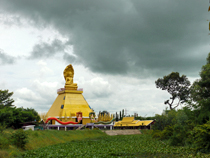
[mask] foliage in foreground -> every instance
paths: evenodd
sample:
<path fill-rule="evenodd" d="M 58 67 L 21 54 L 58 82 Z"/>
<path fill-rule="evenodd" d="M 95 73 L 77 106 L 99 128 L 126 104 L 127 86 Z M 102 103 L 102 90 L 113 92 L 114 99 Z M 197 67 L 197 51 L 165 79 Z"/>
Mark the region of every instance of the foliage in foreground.
<path fill-rule="evenodd" d="M 0 139 L 0 149 L 6 149 L 10 146 L 8 145 L 13 145 L 17 147 L 17 148 L 24 149 L 27 142 L 28 142 L 27 137 L 28 139 L 28 134 L 24 131 L 22 130 L 24 129 L 17 129 L 19 130 L 14 130 L 11 132 L 1 132 Z"/>
<path fill-rule="evenodd" d="M 78 141 L 74 141 L 67 143 L 54 145 L 43 148 L 28 151 L 21 156 L 24 157 L 34 157 L 39 158 L 44 157 L 49 158 L 58 157 L 154 157 L 154 156 L 163 158 L 164 157 L 189 157 L 193 156 L 194 152 L 192 149 L 183 147 L 177 147 L 169 146 L 168 143 L 153 139 L 150 134 L 143 134 L 141 135 L 134 135 L 112 136 L 108 136 L 95 139 L 84 140 Z"/>
<path fill-rule="evenodd" d="M 4 158 L 16 156 L 20 154 L 20 152 L 24 151 L 26 143 L 28 142 L 28 134 L 27 132 L 22 130 L 22 129 L 17 130 L 9 129 L 5 129 L 1 131 L 0 138 L 0 158 Z"/>
<path fill-rule="evenodd" d="M 210 151 L 210 121 L 206 122 L 208 123 L 202 125 L 196 126 L 192 132 L 192 137 L 193 135 L 194 140 L 193 140 L 195 148 L 197 151 L 206 152 Z"/>
<path fill-rule="evenodd" d="M 11 141 L 13 145 L 14 144 L 16 147 L 23 149 L 25 149 L 26 144 L 28 141 L 27 137 L 28 139 L 28 135 L 23 129 L 20 129 L 16 130 L 16 131 L 12 133 L 11 137 Z"/>

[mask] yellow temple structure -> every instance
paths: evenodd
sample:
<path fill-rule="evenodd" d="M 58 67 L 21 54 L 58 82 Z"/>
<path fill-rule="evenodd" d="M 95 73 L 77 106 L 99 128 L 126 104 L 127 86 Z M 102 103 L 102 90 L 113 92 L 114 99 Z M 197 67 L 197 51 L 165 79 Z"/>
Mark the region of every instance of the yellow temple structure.
<path fill-rule="evenodd" d="M 70 121 L 78 122 L 77 117 L 78 113 L 80 115 L 81 113 L 82 120 L 82 124 L 90 123 L 89 113 L 94 111 L 89 107 L 89 106 L 82 94 L 83 93 L 83 89 L 78 89 L 78 88 L 77 84 L 73 82 L 74 72 L 73 66 L 70 63 L 65 69 L 63 73 L 65 81 L 65 88 L 61 88 L 57 90 L 57 93 L 58 95 L 51 107 L 47 113 L 47 117 L 54 117 L 60 120 L 65 122 Z M 55 120 L 52 120 L 52 124 L 56 124 Z"/>
<path fill-rule="evenodd" d="M 91 109 L 89 105 L 85 99 L 82 94 L 83 93 L 83 89 L 78 89 L 77 83 L 73 83 L 74 74 L 74 70 L 72 65 L 71 64 L 67 66 L 63 72 L 64 77 L 65 81 L 65 85 L 64 88 L 61 88 L 56 91 L 58 95 L 54 102 L 50 108 L 46 115 L 46 124 L 50 119 L 52 125 L 50 126 L 56 126 L 58 129 L 61 124 L 63 125 L 72 124 L 83 124 L 82 126 L 87 125 L 85 126 L 90 126 L 86 123 L 94 124 L 95 125 L 91 125 L 99 128 L 104 127 L 102 128 L 108 127 L 112 129 L 111 125 L 117 128 L 140 128 L 138 127 L 151 129 L 151 126 L 154 122 L 154 120 L 135 120 L 134 117 L 123 117 L 122 121 L 115 122 L 115 118 L 106 111 L 103 111 L 100 115 L 100 112 L 97 119 L 95 117 L 95 112 Z M 81 125 L 77 126 L 78 127 Z"/>
<path fill-rule="evenodd" d="M 123 117 L 122 121 L 115 122 L 114 127 L 148 127 L 148 125 L 150 130 L 151 128 L 152 123 L 153 125 L 154 120 L 135 120 L 134 117 Z"/>

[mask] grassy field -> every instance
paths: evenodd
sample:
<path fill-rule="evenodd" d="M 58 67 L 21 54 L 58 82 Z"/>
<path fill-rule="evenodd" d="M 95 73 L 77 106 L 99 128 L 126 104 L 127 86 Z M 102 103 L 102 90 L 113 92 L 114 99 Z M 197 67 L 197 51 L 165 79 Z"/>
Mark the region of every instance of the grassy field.
<path fill-rule="evenodd" d="M 57 157 L 55 158 L 64 157 L 88 157 L 92 158 L 94 157 L 98 158 L 113 157 L 138 157 L 145 158 L 143 157 L 160 158 L 167 158 L 172 157 L 176 158 L 185 157 L 189 158 L 192 157 L 210 157 L 210 155 L 207 155 L 199 153 L 195 154 L 194 150 L 189 148 L 183 147 L 176 147 L 170 146 L 165 142 L 153 139 L 150 134 L 145 134 L 139 135 L 131 135 L 109 136 L 104 136 L 96 138 L 91 138 L 84 140 L 76 140 L 66 143 L 53 145 L 35 150 L 31 150 L 24 153 L 21 157 L 29 157 L 40 158 L 44 157 L 49 158 Z"/>
<path fill-rule="evenodd" d="M 134 157 L 138 157 L 145 158 L 143 157 L 158 158 L 169 158 L 184 157 L 188 158 L 195 157 L 210 157 L 210 155 L 198 153 L 196 153 L 193 149 L 185 147 L 177 147 L 169 146 L 167 142 L 160 141 L 152 138 L 148 132 L 142 132 L 145 134 L 137 135 L 127 135 L 113 136 L 109 136 L 99 130 L 93 130 L 71 131 L 59 131 L 53 130 L 47 131 L 26 131 L 29 136 L 29 141 L 26 145 L 26 151 L 21 150 L 11 145 L 10 145 L 8 149 L 4 149 L 0 150 L 0 157 L 29 157 L 40 158 L 44 157 L 48 158 L 71 157 L 99 157 Z M 6 132 L 12 132 L 11 130 Z"/>
<path fill-rule="evenodd" d="M 28 137 L 28 143 L 26 144 L 25 151 L 19 149 L 13 145 L 10 144 L 6 147 L 0 148 L 0 158 L 15 157 L 29 150 L 33 150 L 53 145 L 58 144 L 64 143 L 76 140 L 80 140 L 96 138 L 100 137 L 101 138 L 105 136 L 106 136 L 106 134 L 98 130 L 90 130 L 74 131 L 76 130 L 68 131 L 46 130 L 44 131 L 35 131 L 27 130 L 29 131 L 24 131 L 27 133 Z M 0 136 L 0 142 L 1 140 L 5 141 L 10 139 L 9 138 L 12 132 L 16 132 L 13 130 L 5 130 Z"/>

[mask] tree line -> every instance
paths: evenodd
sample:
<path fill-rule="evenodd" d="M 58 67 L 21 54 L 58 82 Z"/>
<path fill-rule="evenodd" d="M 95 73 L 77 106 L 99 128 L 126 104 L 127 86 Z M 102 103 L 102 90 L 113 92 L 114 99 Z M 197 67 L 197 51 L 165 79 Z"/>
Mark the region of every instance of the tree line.
<path fill-rule="evenodd" d="M 178 72 L 174 72 L 155 81 L 156 87 L 166 91 L 172 96 L 167 100 L 163 102 L 170 107 L 165 109 L 161 115 L 155 115 L 156 122 L 153 128 L 153 137 L 158 139 L 170 141 L 168 142 L 172 145 L 185 146 L 193 147 L 198 152 L 210 152 L 210 90 L 210 53 L 209 53 L 204 66 L 202 66 L 200 74 L 200 78 L 198 79 L 191 85 L 188 79 L 185 75 L 180 76 Z M 182 104 L 186 105 L 182 108 L 177 109 L 181 103 Z"/>
<path fill-rule="evenodd" d="M 21 107 L 17 108 L 14 104 L 14 100 L 10 97 L 13 95 L 13 92 L 9 92 L 9 90 L 0 90 L 0 126 L 3 126 L 7 128 L 15 128 L 13 129 L 21 128 L 21 127 L 23 124 L 22 123 L 34 121 L 38 121 L 40 120 L 40 116 L 38 114 L 34 109 L 30 108 L 25 108 Z"/>

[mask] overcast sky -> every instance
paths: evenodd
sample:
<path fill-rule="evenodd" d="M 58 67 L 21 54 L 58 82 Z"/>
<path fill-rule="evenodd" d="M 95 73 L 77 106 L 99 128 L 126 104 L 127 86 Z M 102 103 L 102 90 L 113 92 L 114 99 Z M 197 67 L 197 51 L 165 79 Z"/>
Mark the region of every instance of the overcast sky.
<path fill-rule="evenodd" d="M 149 0 L 59 0 L 0 0 L 0 89 L 8 89 L 14 93 L 13 97 L 16 107 L 33 108 L 39 112 L 47 112 L 57 96 L 57 89 L 64 87 L 64 83 L 63 71 L 68 64 L 72 64 L 75 72 L 74 81 L 78 86 L 84 90 L 83 94 L 89 104 L 96 112 L 104 110 L 114 113 L 123 109 L 127 109 L 127 114 L 132 114 L 135 112 L 142 116 L 152 116 L 155 114 L 160 114 L 165 108 L 164 101 L 170 98 L 168 93 L 156 88 L 154 81 L 172 72 L 178 72 L 182 75 L 186 75 L 192 83 L 195 79 L 198 79 L 201 68 L 206 62 L 206 58 L 209 51 L 208 21 L 210 12 L 208 12 L 209 2 L 206 0 Z"/>

